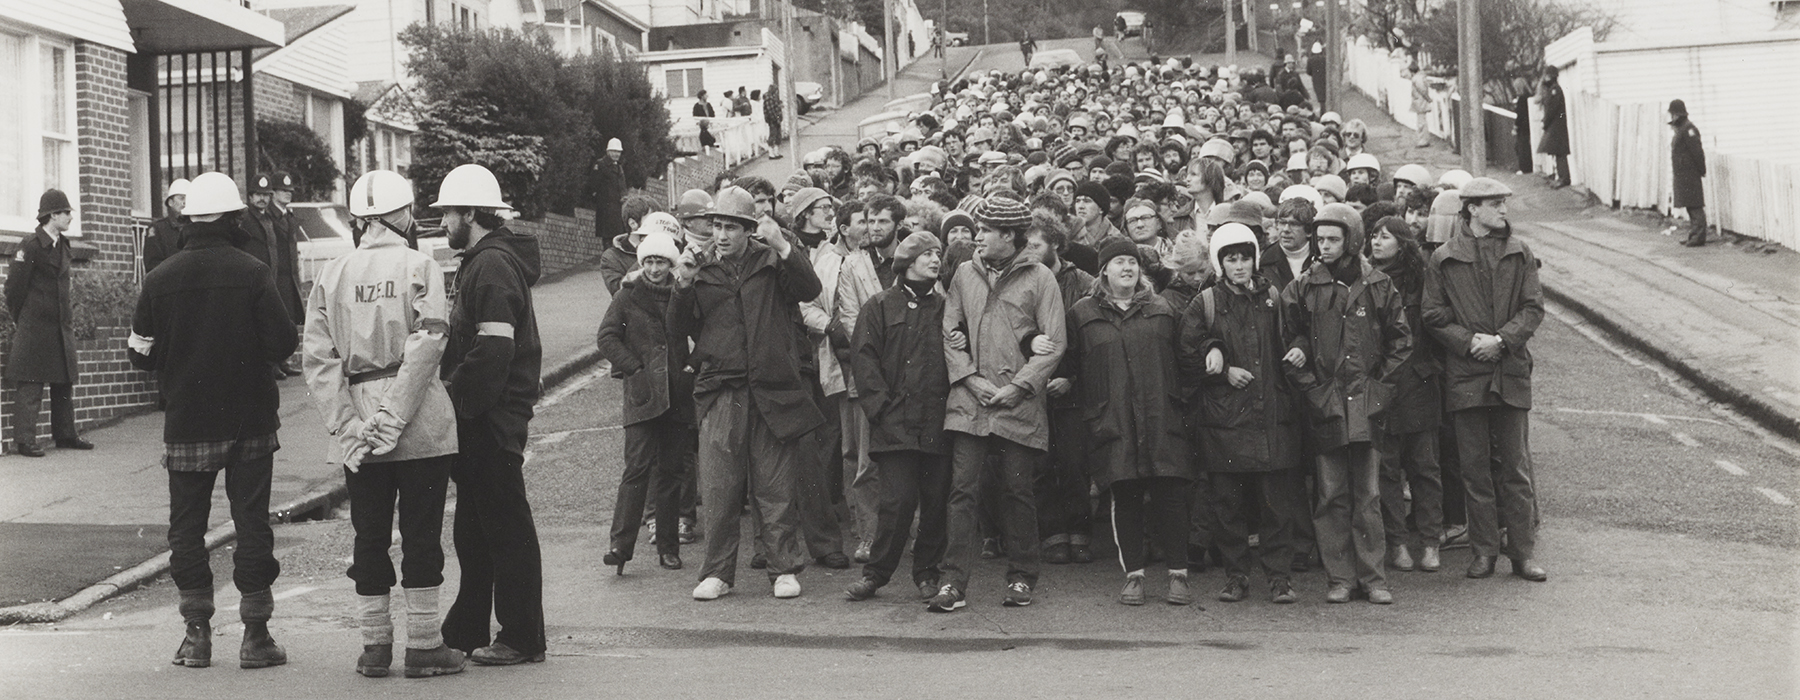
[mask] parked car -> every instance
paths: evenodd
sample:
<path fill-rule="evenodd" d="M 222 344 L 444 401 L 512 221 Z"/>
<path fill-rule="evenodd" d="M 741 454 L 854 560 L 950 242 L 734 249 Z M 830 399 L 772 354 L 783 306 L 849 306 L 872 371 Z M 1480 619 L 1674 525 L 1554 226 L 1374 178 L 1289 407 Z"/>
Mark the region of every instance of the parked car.
<path fill-rule="evenodd" d="M 794 83 L 796 99 L 795 107 L 798 114 L 807 114 L 811 108 L 822 102 L 824 98 L 824 93 L 822 84 L 814 82 L 798 81 Z"/>
<path fill-rule="evenodd" d="M 1115 34 L 1121 38 L 1142 36 L 1146 21 L 1146 13 L 1135 11 L 1123 11 L 1116 14 L 1114 20 Z"/>
<path fill-rule="evenodd" d="M 945 40 L 949 46 L 956 47 L 967 45 L 970 37 L 969 32 L 945 32 Z"/>
<path fill-rule="evenodd" d="M 1035 52 L 1029 65 L 1030 68 L 1077 67 L 1084 63 L 1082 56 L 1076 51 L 1072 49 L 1048 49 Z"/>

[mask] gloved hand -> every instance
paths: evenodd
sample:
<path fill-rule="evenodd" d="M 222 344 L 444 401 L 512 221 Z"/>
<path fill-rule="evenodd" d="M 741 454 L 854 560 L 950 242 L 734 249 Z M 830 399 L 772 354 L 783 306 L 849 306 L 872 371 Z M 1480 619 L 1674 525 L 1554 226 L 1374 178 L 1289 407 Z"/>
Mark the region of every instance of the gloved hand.
<path fill-rule="evenodd" d="M 362 428 L 361 438 L 369 446 L 371 455 L 383 455 L 389 453 L 397 446 L 397 442 L 407 423 L 384 408 L 375 414 Z"/>
<path fill-rule="evenodd" d="M 335 434 L 344 450 L 343 466 L 353 473 L 357 472 L 362 461 L 369 452 L 369 446 L 363 435 L 367 427 L 361 419 L 352 418 L 339 430 Z"/>
<path fill-rule="evenodd" d="M 351 472 L 355 473 L 359 471 L 359 467 L 363 460 L 370 452 L 370 448 L 368 443 L 362 440 L 356 440 L 347 452 L 343 461 L 343 466 Z"/>

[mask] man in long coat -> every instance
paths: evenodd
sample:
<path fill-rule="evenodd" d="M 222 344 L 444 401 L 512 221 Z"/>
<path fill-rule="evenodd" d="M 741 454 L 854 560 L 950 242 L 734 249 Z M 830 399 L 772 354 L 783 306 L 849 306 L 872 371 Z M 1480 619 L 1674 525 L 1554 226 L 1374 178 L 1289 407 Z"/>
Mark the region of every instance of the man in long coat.
<path fill-rule="evenodd" d="M 299 224 L 286 204 L 291 198 L 294 187 L 292 177 L 286 173 L 275 172 L 256 176 L 249 189 L 249 208 L 237 219 L 241 230 L 233 245 L 268 265 L 274 278 L 277 290 L 290 319 L 305 319 L 299 288 L 298 253 Z M 280 368 L 288 376 L 298 376 L 301 370 L 295 358 Z"/>
<path fill-rule="evenodd" d="M 77 354 L 74 340 L 70 272 L 73 260 L 68 238 L 64 234 L 73 222 L 73 211 L 66 194 L 53 188 L 41 195 L 35 233 L 22 240 L 9 268 L 4 289 L 7 307 L 15 323 L 11 351 L 5 370 L 5 379 L 16 384 L 13 408 L 14 451 L 27 456 L 42 457 L 45 452 L 35 443 L 44 384 L 50 384 L 52 401 L 52 432 L 57 447 L 88 450 L 94 447 L 76 434 L 72 388 L 77 378 Z"/>
<path fill-rule="evenodd" d="M 604 157 L 594 165 L 596 194 L 595 212 L 596 236 L 609 242 L 627 231 L 622 213 L 623 198 L 626 190 L 626 182 L 621 161 L 623 148 L 621 140 L 614 138 L 609 140 Z"/>
<path fill-rule="evenodd" d="M 1570 147 L 1564 94 L 1558 82 L 1558 69 L 1552 66 L 1547 68 L 1542 88 L 1543 128 L 1538 151 L 1553 158 L 1557 169 L 1556 181 L 1558 188 L 1571 185 L 1568 158 Z"/>
<path fill-rule="evenodd" d="M 1705 245 L 1707 222 L 1702 181 L 1706 173 L 1706 159 L 1699 131 L 1690 120 L 1683 99 L 1671 100 L 1669 108 L 1670 123 L 1674 131 L 1671 149 L 1671 159 L 1673 171 L 1673 206 L 1687 209 L 1691 230 L 1682 245 L 1693 247 Z"/>

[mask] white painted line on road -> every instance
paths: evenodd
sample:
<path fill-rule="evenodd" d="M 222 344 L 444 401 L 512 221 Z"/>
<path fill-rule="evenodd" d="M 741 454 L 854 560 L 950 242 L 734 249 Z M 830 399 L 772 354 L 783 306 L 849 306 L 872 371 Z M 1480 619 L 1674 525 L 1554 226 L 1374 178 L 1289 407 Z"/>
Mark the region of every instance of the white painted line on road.
<path fill-rule="evenodd" d="M 1643 414 L 1641 417 L 1648 422 L 1655 425 L 1667 425 L 1669 424 L 1668 420 L 1653 414 Z"/>
<path fill-rule="evenodd" d="M 294 597 L 318 590 L 319 586 L 305 586 L 304 585 L 290 588 L 273 595 L 271 599 L 278 601 Z M 224 608 L 220 608 L 220 611 L 227 612 L 238 610 L 241 603 L 241 598 L 239 603 Z"/>
<path fill-rule="evenodd" d="M 615 425 L 560 431 L 540 434 L 533 437 L 539 440 L 538 446 L 560 443 L 572 435 L 578 433 L 620 430 L 623 426 Z"/>
<path fill-rule="evenodd" d="M 1671 432 L 1672 437 L 1677 441 L 1689 447 L 1701 447 L 1701 442 L 1683 432 Z"/>
<path fill-rule="evenodd" d="M 1724 421 L 1711 418 L 1635 412 L 1572 408 L 1566 407 L 1555 407 L 1558 412 L 1592 415 L 1604 415 L 1630 417 L 1636 417 L 1656 425 L 1666 425 L 1672 420 L 1698 422 L 1720 425 L 1730 425 Z"/>
<path fill-rule="evenodd" d="M 1721 459 L 1714 462 L 1719 468 L 1734 476 L 1747 476 L 1747 471 L 1730 461 Z"/>
<path fill-rule="evenodd" d="M 1794 502 L 1785 495 L 1776 490 L 1764 487 L 1755 487 L 1756 490 L 1771 501 L 1778 505 L 1789 506 L 1794 505 Z"/>
<path fill-rule="evenodd" d="M 535 408 L 540 409 L 548 408 L 558 403 L 574 393 L 583 389 L 610 371 L 610 362 L 603 360 L 586 372 L 568 381 L 554 391 L 540 399 Z"/>

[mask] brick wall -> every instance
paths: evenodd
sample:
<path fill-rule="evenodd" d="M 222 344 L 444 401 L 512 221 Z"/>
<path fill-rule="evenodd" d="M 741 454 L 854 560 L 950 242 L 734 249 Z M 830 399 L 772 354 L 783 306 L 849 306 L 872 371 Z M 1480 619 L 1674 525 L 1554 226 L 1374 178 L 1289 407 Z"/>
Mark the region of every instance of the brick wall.
<path fill-rule="evenodd" d="M 668 201 L 677 201 L 681 193 L 691 189 L 700 189 L 711 193 L 714 180 L 726 170 L 723 153 L 716 152 L 701 154 L 679 158 L 671 164 L 667 183 Z M 779 187 L 781 183 L 774 183 Z"/>
<path fill-rule="evenodd" d="M 131 271 L 136 263 L 131 214 L 130 131 L 125 53 L 112 48 L 80 41 L 75 48 L 79 210 L 84 241 L 98 251 L 90 261 L 76 263 L 72 275 Z M 78 380 L 75 399 L 78 430 L 155 403 L 156 389 L 152 375 L 132 368 L 126 356 L 125 341 L 129 328 L 99 328 L 93 340 L 77 341 Z M 11 448 L 14 390 L 10 383 L 0 390 L 0 403 L 8 408 L 0 417 L 0 431 Z M 49 437 L 49 402 L 47 397 L 37 425 L 40 438 Z M 0 366 L 5 362 L 4 353 L 0 353 Z"/>
<path fill-rule="evenodd" d="M 254 106 L 255 114 L 258 119 L 276 120 L 300 123 L 305 123 L 304 105 L 291 81 L 264 73 L 255 73 L 254 78 Z"/>
<path fill-rule="evenodd" d="M 605 249 L 606 245 L 595 234 L 594 212 L 589 209 L 576 208 L 574 217 L 551 213 L 536 221 L 518 220 L 510 223 L 509 227 L 520 233 L 536 236 L 539 244 L 544 277 L 578 266 L 595 258 Z"/>

